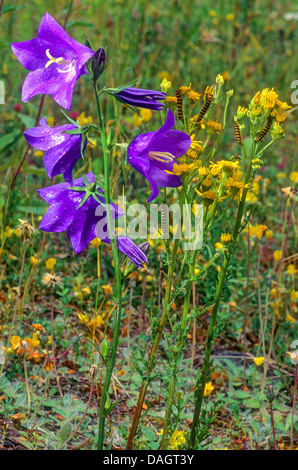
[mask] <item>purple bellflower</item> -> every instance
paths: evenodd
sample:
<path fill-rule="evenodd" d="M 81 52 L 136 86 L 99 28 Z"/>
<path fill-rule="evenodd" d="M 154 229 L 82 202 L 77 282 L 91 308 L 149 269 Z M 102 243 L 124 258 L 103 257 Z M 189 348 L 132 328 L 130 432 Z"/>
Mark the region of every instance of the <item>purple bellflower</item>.
<path fill-rule="evenodd" d="M 179 176 L 166 173 L 166 171 L 172 171 L 174 163 L 179 164 L 176 159 L 184 155 L 190 147 L 191 139 L 188 134 L 178 130 L 172 129 L 175 124 L 175 117 L 169 109 L 166 120 L 162 127 L 157 131 L 140 134 L 134 138 L 128 147 L 127 152 L 127 159 L 130 165 L 145 177 L 151 185 L 152 189 L 152 193 L 147 202 L 151 201 L 157 197 L 159 193 L 158 187 L 178 187 L 182 185 L 182 181 Z"/>
<path fill-rule="evenodd" d="M 77 161 L 81 156 L 82 134 L 78 134 L 74 135 L 65 133 L 62 133 L 66 131 L 76 129 L 76 125 L 68 124 L 52 128 L 52 127 L 47 126 L 45 117 L 40 120 L 40 127 L 34 127 L 24 132 L 25 137 L 29 144 L 35 148 L 45 152 L 44 157 L 44 165 L 47 173 L 50 178 L 62 174 L 68 183 L 72 183 L 72 175 L 73 169 Z M 84 147 L 85 148 L 87 142 L 85 138 Z"/>
<path fill-rule="evenodd" d="M 117 93 L 113 93 L 113 96 L 121 102 L 132 106 L 142 108 L 146 108 L 152 110 L 163 110 L 165 105 L 160 103 L 156 100 L 163 100 L 167 97 L 165 93 L 151 90 L 147 90 L 130 87 L 128 87 Z"/>
<path fill-rule="evenodd" d="M 62 232 L 67 231 L 72 243 L 73 248 L 76 253 L 80 253 L 89 243 L 97 237 L 97 224 L 100 224 L 104 234 L 108 234 L 106 210 L 101 210 L 99 216 L 97 209 L 99 205 L 105 206 L 104 191 L 96 186 L 96 179 L 92 171 L 83 178 L 79 178 L 73 182 L 74 188 L 68 183 L 62 183 L 38 190 L 39 194 L 50 206 L 40 224 L 40 229 L 47 232 Z M 130 258 L 133 263 L 139 267 L 148 262 L 146 255 L 134 243 L 129 237 L 117 237 L 117 245 L 120 251 Z M 115 219 L 123 215 L 122 211 L 112 202 L 110 206 L 112 219 Z M 103 241 L 110 244 L 110 239 L 107 235 L 101 238 Z M 86 181 L 90 186 L 85 186 Z"/>
<path fill-rule="evenodd" d="M 37 37 L 28 41 L 15 43 L 11 45 L 13 52 L 21 63 L 29 72 L 24 82 L 22 92 L 22 99 L 24 103 L 37 94 L 49 94 L 60 105 L 70 111 L 71 106 L 72 96 L 76 81 L 81 75 L 86 73 L 85 64 L 95 53 L 87 47 L 70 38 L 63 28 L 47 12 L 43 17 L 40 24 Z"/>

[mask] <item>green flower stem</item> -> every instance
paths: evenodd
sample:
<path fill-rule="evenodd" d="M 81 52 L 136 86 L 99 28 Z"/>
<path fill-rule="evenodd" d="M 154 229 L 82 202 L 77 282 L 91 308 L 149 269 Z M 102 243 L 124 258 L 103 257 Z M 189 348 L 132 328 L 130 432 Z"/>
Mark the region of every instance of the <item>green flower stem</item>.
<path fill-rule="evenodd" d="M 173 278 L 176 262 L 176 256 L 180 241 L 180 239 L 175 239 L 171 258 L 169 263 L 167 280 L 165 296 L 163 310 L 149 356 L 147 374 L 147 378 L 142 382 L 140 390 L 137 404 L 130 432 L 127 443 L 126 450 L 131 450 L 132 448 L 133 440 L 137 430 L 147 389 L 150 381 L 150 377 L 155 366 L 155 358 L 167 320 L 170 306 L 171 296 L 171 290 L 173 283 Z M 183 207 L 183 204 L 185 196 L 185 189 L 183 185 L 180 195 L 180 207 Z"/>
<path fill-rule="evenodd" d="M 177 375 L 177 362 L 181 353 L 184 343 L 184 334 L 186 326 L 187 316 L 188 312 L 194 272 L 194 268 L 196 260 L 197 254 L 199 250 L 194 250 L 192 258 L 192 261 L 189 266 L 188 280 L 184 302 L 181 326 L 180 329 L 180 344 L 178 349 L 175 355 L 175 363 L 174 363 L 172 379 L 171 379 L 168 392 L 168 397 L 166 410 L 163 431 L 163 436 L 161 444 L 161 449 L 166 450 L 169 441 L 168 434 L 172 409 L 173 401 L 176 387 Z"/>
<path fill-rule="evenodd" d="M 94 83 L 94 88 L 96 99 L 97 108 L 100 125 L 100 134 L 103 152 L 104 162 L 104 174 L 105 186 L 104 191 L 106 206 L 108 232 L 110 236 L 116 278 L 116 286 L 118 305 L 116 312 L 111 356 L 108 365 L 102 392 L 99 419 L 98 450 L 102 450 L 103 448 L 106 411 L 105 407 L 114 366 L 118 344 L 121 319 L 122 296 L 121 273 L 120 264 L 118 258 L 118 252 L 115 238 L 113 238 L 112 229 L 112 221 L 110 203 L 109 166 L 108 153 L 105 132 L 104 119 L 101 108 L 99 94 L 96 84 Z"/>
<path fill-rule="evenodd" d="M 190 438 L 190 449 L 196 449 L 196 431 L 198 426 L 202 404 L 204 396 L 205 385 L 208 377 L 210 360 L 213 341 L 214 330 L 216 325 L 217 315 L 219 305 L 222 291 L 226 275 L 230 262 L 230 260 L 234 251 L 241 223 L 241 220 L 243 215 L 248 188 L 244 187 L 242 197 L 238 209 L 235 225 L 229 250 L 224 256 L 224 261 L 217 285 L 209 327 L 203 365 L 201 376 L 197 378 L 194 395 L 195 407 L 191 431 Z M 250 180 L 251 174 L 251 161 L 253 157 L 251 157 L 246 173 L 244 185 L 247 185 Z M 254 145 L 251 153 L 254 155 Z"/>
<path fill-rule="evenodd" d="M 194 250 L 192 257 L 192 261 L 189 266 L 188 280 L 187 284 L 185 297 L 184 302 L 180 332 L 180 342 L 175 362 L 173 369 L 174 370 L 172 378 L 169 387 L 167 404 L 163 432 L 163 436 L 161 444 L 161 449 L 166 451 L 168 444 L 169 439 L 168 436 L 168 431 L 172 409 L 173 402 L 176 386 L 177 378 L 177 374 L 178 360 L 183 348 L 185 344 L 185 331 L 187 326 L 187 322 L 188 316 L 190 299 L 194 277 L 194 273 L 195 265 L 197 257 L 199 250 Z M 213 257 L 208 263 L 199 273 L 195 278 L 196 281 L 200 279 L 207 270 L 214 262 L 219 256 L 219 253 L 216 253 Z M 204 238 L 204 240 L 206 236 L 206 232 Z"/>

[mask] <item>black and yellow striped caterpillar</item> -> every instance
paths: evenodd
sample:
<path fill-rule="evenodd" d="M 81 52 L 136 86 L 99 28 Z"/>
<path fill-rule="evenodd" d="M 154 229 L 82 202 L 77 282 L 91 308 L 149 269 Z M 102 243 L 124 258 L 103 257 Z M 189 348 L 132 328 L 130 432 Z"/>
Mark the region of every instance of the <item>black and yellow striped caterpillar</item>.
<path fill-rule="evenodd" d="M 206 93 L 206 100 L 204 105 L 200 112 L 200 113 L 197 119 L 196 124 L 199 124 L 207 111 L 209 108 L 214 98 L 214 97 L 213 93 L 208 93 L 210 92 Z"/>
<path fill-rule="evenodd" d="M 234 118 L 234 128 L 237 141 L 239 145 L 242 145 L 242 141 L 241 134 L 238 124 Z"/>
<path fill-rule="evenodd" d="M 271 115 L 268 116 L 268 117 L 266 126 L 264 127 L 256 138 L 255 141 L 256 143 L 261 141 L 265 136 L 268 132 L 271 127 L 272 123 L 274 119 L 275 118 Z"/>
<path fill-rule="evenodd" d="M 180 120 L 184 123 L 183 104 L 183 103 L 181 95 L 180 88 L 177 88 L 176 92 L 177 102 L 178 116 Z"/>

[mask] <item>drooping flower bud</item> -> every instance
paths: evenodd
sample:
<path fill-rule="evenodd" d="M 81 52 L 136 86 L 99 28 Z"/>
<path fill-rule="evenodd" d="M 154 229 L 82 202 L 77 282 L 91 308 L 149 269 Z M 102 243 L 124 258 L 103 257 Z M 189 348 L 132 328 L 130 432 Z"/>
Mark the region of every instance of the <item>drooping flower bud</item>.
<path fill-rule="evenodd" d="M 103 73 L 105 67 L 106 59 L 106 55 L 104 47 L 100 47 L 95 53 L 92 59 L 91 66 L 94 81 L 96 82 L 101 74 Z"/>

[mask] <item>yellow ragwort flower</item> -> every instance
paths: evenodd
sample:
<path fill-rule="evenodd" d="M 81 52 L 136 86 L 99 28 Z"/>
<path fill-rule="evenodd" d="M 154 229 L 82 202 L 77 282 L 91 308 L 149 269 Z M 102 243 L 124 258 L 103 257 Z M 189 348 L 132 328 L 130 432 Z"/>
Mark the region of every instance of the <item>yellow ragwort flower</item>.
<path fill-rule="evenodd" d="M 229 243 L 232 237 L 231 238 L 231 234 L 227 233 L 223 233 L 222 235 L 221 233 L 221 239 L 220 239 L 223 244 L 225 245 Z"/>
<path fill-rule="evenodd" d="M 148 122 L 151 119 L 152 115 L 152 111 L 149 109 L 142 108 L 140 111 L 140 114 L 144 121 L 144 122 Z"/>
<path fill-rule="evenodd" d="M 56 259 L 52 257 L 53 258 L 49 258 L 46 262 L 46 269 L 48 270 L 52 270 L 54 267 L 56 263 Z"/>
<path fill-rule="evenodd" d="M 254 363 L 258 366 L 261 366 L 263 363 L 265 359 L 265 357 L 257 357 L 253 359 Z"/>
<path fill-rule="evenodd" d="M 287 270 L 288 274 L 293 275 L 295 275 L 297 272 L 297 270 L 294 264 L 290 264 L 287 266 Z"/>
<path fill-rule="evenodd" d="M 274 261 L 278 262 L 278 260 L 279 262 L 282 256 L 282 251 L 280 250 L 276 250 L 275 252 L 274 250 L 273 257 Z"/>
<path fill-rule="evenodd" d="M 290 179 L 291 181 L 296 183 L 297 181 L 298 183 L 298 171 L 293 171 L 295 172 L 291 172 L 290 177 Z"/>
<path fill-rule="evenodd" d="M 212 382 L 209 382 L 205 384 L 204 394 L 204 398 L 205 397 L 209 396 L 214 389 L 213 385 L 212 387 Z"/>

